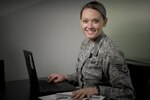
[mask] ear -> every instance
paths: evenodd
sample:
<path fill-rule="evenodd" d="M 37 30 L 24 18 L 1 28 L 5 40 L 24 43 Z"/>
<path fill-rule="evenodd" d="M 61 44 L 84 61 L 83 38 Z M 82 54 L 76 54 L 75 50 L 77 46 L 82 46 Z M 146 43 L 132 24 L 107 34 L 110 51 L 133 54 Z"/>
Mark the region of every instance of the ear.
<path fill-rule="evenodd" d="M 80 26 L 82 26 L 82 19 L 80 17 Z"/>
<path fill-rule="evenodd" d="M 80 17 L 80 24 L 81 26 L 82 19 Z"/>
<path fill-rule="evenodd" d="M 103 26 L 105 27 L 107 25 L 108 19 L 109 18 L 105 18 L 104 21 Z"/>

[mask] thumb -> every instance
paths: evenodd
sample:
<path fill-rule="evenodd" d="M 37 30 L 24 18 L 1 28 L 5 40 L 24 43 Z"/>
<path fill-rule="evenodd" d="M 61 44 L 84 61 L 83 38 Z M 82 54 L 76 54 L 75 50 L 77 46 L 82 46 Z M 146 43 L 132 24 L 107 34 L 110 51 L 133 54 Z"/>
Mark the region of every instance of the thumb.
<path fill-rule="evenodd" d="M 54 82 L 55 83 L 59 82 L 60 80 L 59 79 L 55 79 Z"/>
<path fill-rule="evenodd" d="M 90 100 L 91 96 L 89 95 L 87 95 L 88 100 Z"/>

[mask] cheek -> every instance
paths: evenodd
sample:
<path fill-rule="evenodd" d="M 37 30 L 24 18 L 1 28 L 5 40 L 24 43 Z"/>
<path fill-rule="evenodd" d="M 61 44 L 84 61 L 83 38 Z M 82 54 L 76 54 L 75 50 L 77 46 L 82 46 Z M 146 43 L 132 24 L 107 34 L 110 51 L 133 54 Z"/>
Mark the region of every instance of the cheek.
<path fill-rule="evenodd" d="M 100 24 L 93 24 L 92 26 L 96 31 L 100 31 L 101 30 L 103 26 Z M 86 30 L 87 26 L 87 24 L 81 24 L 81 28 L 84 30 Z"/>
<path fill-rule="evenodd" d="M 94 26 L 97 31 L 100 31 L 102 29 L 102 25 L 98 25 L 100 24 Z"/>
<path fill-rule="evenodd" d="M 86 29 L 87 25 L 85 24 L 81 24 L 81 27 L 83 30 Z"/>

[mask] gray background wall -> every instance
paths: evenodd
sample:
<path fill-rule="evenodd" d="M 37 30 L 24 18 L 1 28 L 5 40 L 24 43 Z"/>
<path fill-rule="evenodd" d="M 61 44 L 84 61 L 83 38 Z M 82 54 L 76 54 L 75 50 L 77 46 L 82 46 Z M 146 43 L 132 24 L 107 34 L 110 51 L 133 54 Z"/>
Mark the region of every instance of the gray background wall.
<path fill-rule="evenodd" d="M 74 72 L 74 68 L 78 54 L 80 46 L 81 41 L 85 38 L 81 30 L 79 23 L 79 13 L 82 6 L 90 0 L 32 0 L 20 0 L 16 1 L 10 1 L 0 2 L 0 59 L 5 59 L 5 75 L 6 81 L 24 79 L 28 78 L 28 76 L 23 53 L 23 49 L 31 50 L 33 53 L 38 75 L 40 77 L 48 76 L 48 74 L 53 73 L 61 73 L 65 74 Z M 132 0 L 116 0 L 114 1 L 110 0 L 105 1 L 100 1 L 105 5 L 107 10 L 108 19 L 108 25 L 104 29 L 105 33 L 110 37 L 111 37 L 113 41 L 117 43 L 124 52 L 126 58 L 146 61 L 150 61 L 150 12 L 149 14 L 150 6 L 150 1 L 146 0 L 136 1 Z"/>

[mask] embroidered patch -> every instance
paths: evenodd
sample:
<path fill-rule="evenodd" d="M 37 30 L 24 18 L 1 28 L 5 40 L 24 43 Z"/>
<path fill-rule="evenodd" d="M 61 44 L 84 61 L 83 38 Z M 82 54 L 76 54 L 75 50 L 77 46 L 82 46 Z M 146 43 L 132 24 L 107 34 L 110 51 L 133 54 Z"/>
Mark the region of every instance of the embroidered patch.
<path fill-rule="evenodd" d="M 128 72 L 128 70 L 127 66 L 123 65 L 122 67 L 122 71 L 126 73 Z"/>
<path fill-rule="evenodd" d="M 118 70 L 123 72 L 126 73 L 128 72 L 127 66 L 125 65 L 117 64 L 117 68 Z"/>

